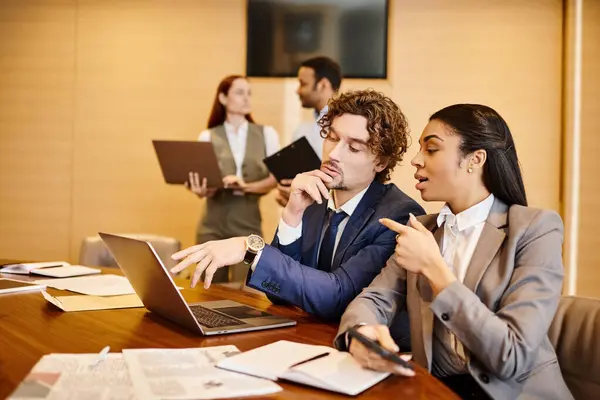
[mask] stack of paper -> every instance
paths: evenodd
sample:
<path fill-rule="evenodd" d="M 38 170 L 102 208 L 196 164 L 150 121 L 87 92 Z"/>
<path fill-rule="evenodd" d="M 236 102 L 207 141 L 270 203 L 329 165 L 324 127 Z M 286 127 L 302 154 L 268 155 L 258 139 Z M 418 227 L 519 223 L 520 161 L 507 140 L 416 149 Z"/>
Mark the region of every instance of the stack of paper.
<path fill-rule="evenodd" d="M 96 276 L 59 279 L 54 279 L 36 280 L 35 283 L 62 290 L 67 290 L 84 294 L 83 296 L 53 296 L 42 290 L 42 294 L 46 300 L 64 311 L 81 311 L 115 309 L 124 308 L 140 307 L 144 306 L 126 277 L 115 275 L 107 274 Z"/>

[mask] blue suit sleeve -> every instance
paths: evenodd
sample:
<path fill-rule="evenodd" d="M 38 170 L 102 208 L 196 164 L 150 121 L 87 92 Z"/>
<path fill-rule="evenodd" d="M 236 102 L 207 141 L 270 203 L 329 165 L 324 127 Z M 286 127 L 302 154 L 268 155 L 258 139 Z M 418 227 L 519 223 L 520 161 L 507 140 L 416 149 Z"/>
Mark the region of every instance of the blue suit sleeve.
<path fill-rule="evenodd" d="M 300 261 L 301 256 L 302 237 L 288 245 L 280 245 L 278 238 L 278 232 L 276 232 L 271 245 L 279 250 L 284 254 L 292 258 L 297 261 Z"/>
<path fill-rule="evenodd" d="M 376 230 L 375 238 L 371 243 L 363 248 L 332 272 L 325 272 L 302 264 L 295 258 L 285 254 L 274 246 L 266 246 L 254 271 L 248 278 L 247 285 L 265 292 L 270 298 L 274 296 L 281 300 L 291 303 L 314 315 L 329 320 L 335 320 L 339 319 L 347 306 L 353 298 L 377 276 L 394 250 L 395 244 L 395 233 L 380 225 Z M 398 222 L 405 223 L 407 218 L 404 218 Z M 361 246 L 360 242 L 352 245 Z"/>
<path fill-rule="evenodd" d="M 301 256 L 302 237 L 292 243 L 288 245 L 283 245 L 279 243 L 278 230 L 277 230 L 272 241 L 271 246 L 280 250 L 283 254 L 288 256 L 297 261 L 300 261 Z M 281 305 L 285 305 L 289 303 L 275 296 L 266 293 L 268 299 L 274 304 Z M 250 280 L 248 276 L 247 285 L 249 285 Z"/>

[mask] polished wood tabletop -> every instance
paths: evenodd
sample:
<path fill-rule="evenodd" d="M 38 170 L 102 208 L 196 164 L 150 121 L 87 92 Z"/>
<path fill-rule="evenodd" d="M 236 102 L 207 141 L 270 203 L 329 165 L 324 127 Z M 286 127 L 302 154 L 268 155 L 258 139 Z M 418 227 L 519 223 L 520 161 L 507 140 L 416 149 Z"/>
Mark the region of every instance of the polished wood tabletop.
<path fill-rule="evenodd" d="M 324 323 L 295 307 L 273 305 L 264 295 L 237 290 L 219 285 L 213 285 L 208 291 L 199 286 L 194 289 L 189 289 L 189 281 L 177 280 L 178 285 L 186 287 L 182 291 L 184 298 L 189 302 L 229 299 L 275 314 L 295 319 L 298 326 L 259 331 L 208 337 L 199 336 L 141 308 L 79 312 L 63 312 L 45 300 L 39 292 L 4 294 L 0 295 L 0 400 L 9 395 L 43 355 L 51 353 L 94 353 L 109 345 L 112 353 L 131 348 L 183 348 L 234 345 L 245 351 L 280 340 L 296 341 L 310 344 L 331 346 L 337 330 L 337 324 Z M 359 395 L 358 399 L 459 399 L 448 388 L 422 368 L 415 364 L 416 376 L 411 378 L 392 376 Z M 348 396 L 291 383 L 277 382 L 284 388 L 283 392 L 259 398 L 272 399 L 325 399 L 348 398 Z M 4 278 L 31 280 L 31 277 L 5 274 L 0 274 Z M 64 291 L 47 289 L 51 295 L 69 295 Z M 120 273 L 117 269 L 104 268 L 102 273 Z"/>

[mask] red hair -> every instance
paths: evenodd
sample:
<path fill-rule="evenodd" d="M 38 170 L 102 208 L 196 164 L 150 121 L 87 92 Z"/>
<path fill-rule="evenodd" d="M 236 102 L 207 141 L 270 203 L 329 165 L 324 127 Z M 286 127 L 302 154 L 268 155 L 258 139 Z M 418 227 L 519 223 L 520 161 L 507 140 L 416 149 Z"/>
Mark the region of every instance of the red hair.
<path fill-rule="evenodd" d="M 238 79 L 246 79 L 246 77 L 239 75 L 231 75 L 226 77 L 219 83 L 216 94 L 214 99 L 212 109 L 208 121 L 208 129 L 210 129 L 223 124 L 226 119 L 226 111 L 225 107 L 219 100 L 219 93 L 227 96 L 229 92 L 234 81 Z M 250 113 L 245 116 L 249 122 L 254 122 L 254 121 Z"/>

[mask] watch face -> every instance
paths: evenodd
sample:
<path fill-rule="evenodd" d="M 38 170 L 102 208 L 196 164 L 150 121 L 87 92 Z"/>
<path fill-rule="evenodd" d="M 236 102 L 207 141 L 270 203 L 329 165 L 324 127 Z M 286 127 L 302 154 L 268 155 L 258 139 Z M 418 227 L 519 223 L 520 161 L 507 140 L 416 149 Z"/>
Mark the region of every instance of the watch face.
<path fill-rule="evenodd" d="M 264 240 L 259 236 L 253 234 L 248 237 L 247 240 L 248 249 L 254 252 L 258 252 L 264 248 L 265 244 Z"/>

